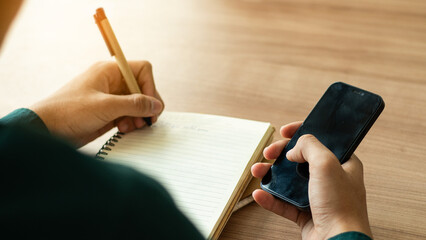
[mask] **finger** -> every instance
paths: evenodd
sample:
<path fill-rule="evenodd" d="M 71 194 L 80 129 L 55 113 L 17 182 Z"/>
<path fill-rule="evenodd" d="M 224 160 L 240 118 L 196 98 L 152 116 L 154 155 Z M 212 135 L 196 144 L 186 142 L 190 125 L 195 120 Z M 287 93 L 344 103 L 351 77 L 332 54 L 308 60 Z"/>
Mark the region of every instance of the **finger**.
<path fill-rule="evenodd" d="M 164 110 L 165 107 L 164 102 L 161 97 L 157 90 L 156 90 L 155 94 L 155 98 L 159 100 L 160 100 L 163 105 L 163 107 L 160 113 L 152 117 L 152 123 L 158 122 L 157 121 L 160 114 L 161 116 L 161 114 Z"/>
<path fill-rule="evenodd" d="M 287 152 L 286 156 L 288 160 L 295 162 L 301 163 L 305 162 L 309 162 L 309 170 L 311 175 L 315 172 L 321 172 L 325 174 L 338 168 L 342 169 L 341 168 L 340 163 L 334 154 L 327 148 L 316 138 L 312 134 L 307 134 L 300 137 L 297 142 L 294 148 Z"/>
<path fill-rule="evenodd" d="M 112 94 L 129 94 L 129 90 L 119 68 L 116 62 L 112 61 L 101 61 L 103 62 L 98 62 L 92 66 L 89 72 L 93 73 L 97 72 L 99 76 L 98 77 L 90 78 L 95 87 L 93 88 Z"/>
<path fill-rule="evenodd" d="M 160 113 L 163 107 L 161 102 L 155 98 L 141 94 L 134 94 L 130 95 L 106 95 L 106 100 L 102 101 L 101 104 L 106 104 L 104 113 L 112 120 L 122 116 L 145 117 L 150 117 Z"/>
<path fill-rule="evenodd" d="M 251 172 L 254 177 L 259 178 L 263 178 L 263 177 L 269 170 L 272 165 L 273 164 L 267 163 L 255 163 L 251 168 Z"/>
<path fill-rule="evenodd" d="M 143 94 L 150 96 L 152 96 L 159 100 L 163 105 L 163 109 L 161 110 L 159 114 L 152 116 L 151 119 L 152 123 L 154 123 L 158 120 L 158 116 L 160 115 L 164 108 L 164 102 L 156 89 L 152 70 L 152 65 L 150 62 L 146 61 L 130 61 L 129 64 L 135 76 Z"/>
<path fill-rule="evenodd" d="M 157 115 L 152 117 L 151 118 L 151 123 L 153 124 L 157 122 L 158 121 L 158 117 L 160 116 Z"/>
<path fill-rule="evenodd" d="M 135 126 L 132 118 L 128 117 L 121 118 L 123 119 L 118 120 L 116 124 L 120 132 L 127 133 L 132 131 L 136 129 L 136 126 Z"/>
<path fill-rule="evenodd" d="M 261 207 L 274 213 L 290 220 L 294 222 L 297 222 L 298 217 L 300 213 L 300 212 L 296 207 L 278 199 L 274 197 L 270 194 L 262 190 L 258 189 L 252 193 L 252 195 L 254 199 Z"/>
<path fill-rule="evenodd" d="M 343 167 L 344 171 L 358 178 L 363 178 L 363 165 L 359 158 L 358 158 L 354 153 L 349 160 L 343 164 L 342 165 L 342 169 Z"/>
<path fill-rule="evenodd" d="M 155 90 L 156 92 L 154 81 L 151 62 L 145 61 L 129 61 L 129 65 L 132 70 L 134 75 L 143 94 L 153 97 L 155 96 Z"/>
<path fill-rule="evenodd" d="M 150 62 L 146 61 L 130 61 L 129 64 L 141 89 L 141 92 L 146 95 L 154 97 L 162 103 L 163 107 L 161 111 L 157 114 L 151 117 L 152 124 L 153 123 L 154 123 L 158 120 L 158 116 L 160 115 L 164 108 L 164 102 L 156 89 L 152 70 L 152 65 Z"/>
<path fill-rule="evenodd" d="M 134 120 L 133 121 L 136 128 L 140 128 L 144 126 L 146 124 L 144 120 L 142 118 L 136 117 L 132 119 Z"/>
<path fill-rule="evenodd" d="M 278 141 L 273 143 L 264 149 L 263 153 L 264 157 L 268 160 L 272 160 L 277 158 L 281 153 L 282 151 L 289 141 L 290 140 L 280 140 Z"/>
<path fill-rule="evenodd" d="M 298 122 L 293 122 L 285 125 L 281 127 L 280 132 L 281 136 L 283 136 L 285 138 L 292 138 L 295 133 L 300 126 L 301 126 L 303 122 L 301 121 L 296 121 Z"/>

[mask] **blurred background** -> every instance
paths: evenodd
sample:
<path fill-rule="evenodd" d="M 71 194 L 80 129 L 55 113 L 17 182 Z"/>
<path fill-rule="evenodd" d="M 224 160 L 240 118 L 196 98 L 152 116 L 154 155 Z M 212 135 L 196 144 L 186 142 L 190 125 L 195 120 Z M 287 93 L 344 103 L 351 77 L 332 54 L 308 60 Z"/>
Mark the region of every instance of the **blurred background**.
<path fill-rule="evenodd" d="M 426 0 L 363 0 L 351 1 L 329 0 L 164 0 L 160 1 L 148 0 L 103 1 L 85 0 L 25 0 L 1 48 L 0 63 L 0 117 L 19 107 L 26 107 L 50 94 L 97 61 L 112 60 L 93 18 L 96 8 L 103 6 L 127 59 L 149 60 L 153 64 L 155 81 L 169 111 L 188 111 L 232 116 L 270 122 L 276 127 L 292 121 L 304 119 L 327 87 L 333 82 L 342 81 L 382 95 L 386 103 L 385 110 L 356 152 L 364 163 L 370 216 L 373 232 L 378 239 L 426 239 L 426 175 L 424 171 L 426 167 L 426 23 Z M 295 225 L 253 205 L 234 214 L 222 235 L 222 239 L 297 239 L 300 235 Z M 84 149 L 91 153 L 96 152 L 110 133 Z"/>
<path fill-rule="evenodd" d="M 204 94 L 192 91 L 190 87 L 185 85 L 185 78 L 194 78 L 209 91 L 220 91 L 220 86 L 212 86 L 216 78 L 227 79 L 226 83 L 235 88 L 236 97 L 244 95 L 244 79 L 257 77 L 259 90 L 272 87 L 273 94 L 291 94 L 308 97 L 313 94 L 293 91 L 290 80 L 302 81 L 308 84 L 321 84 L 320 92 L 333 81 L 361 82 L 375 80 L 369 90 L 384 94 L 383 84 L 396 84 L 394 80 L 410 83 L 422 83 L 426 75 L 425 39 L 426 29 L 426 6 L 422 0 L 403 1 L 395 0 L 369 1 L 333 1 L 329 0 L 315 1 L 310 0 L 284 1 L 239 0 L 199 1 L 192 0 L 136 1 L 78 1 L 26 0 L 5 41 L 0 58 L 1 95 L 5 96 L 0 103 L 0 114 L 4 115 L 18 106 L 26 106 L 51 93 L 95 62 L 111 59 L 93 19 L 94 10 L 100 6 L 104 8 L 125 54 L 128 59 L 147 59 L 153 63 L 156 82 L 161 92 L 168 91 L 170 85 L 178 82 L 172 89 L 189 95 Z M 179 109 L 180 99 L 165 102 L 171 107 Z M 275 99 L 273 95 L 270 99 L 265 99 L 265 104 Z M 168 101 L 167 94 L 162 95 Z M 318 94 L 312 100 L 318 100 Z"/>

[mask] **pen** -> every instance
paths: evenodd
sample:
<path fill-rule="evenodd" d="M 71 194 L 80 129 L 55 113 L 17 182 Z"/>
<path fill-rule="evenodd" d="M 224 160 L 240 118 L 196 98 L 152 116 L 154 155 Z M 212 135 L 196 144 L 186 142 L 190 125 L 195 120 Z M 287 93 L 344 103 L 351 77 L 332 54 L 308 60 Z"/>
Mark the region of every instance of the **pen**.
<path fill-rule="evenodd" d="M 126 83 L 129 89 L 130 93 L 142 93 L 138 85 L 134 75 L 121 49 L 117 39 L 105 14 L 103 8 L 98 8 L 94 17 L 97 24 L 106 44 L 111 56 L 115 57 L 116 61 Z M 143 117 L 144 120 L 148 126 L 152 126 L 151 117 Z"/>

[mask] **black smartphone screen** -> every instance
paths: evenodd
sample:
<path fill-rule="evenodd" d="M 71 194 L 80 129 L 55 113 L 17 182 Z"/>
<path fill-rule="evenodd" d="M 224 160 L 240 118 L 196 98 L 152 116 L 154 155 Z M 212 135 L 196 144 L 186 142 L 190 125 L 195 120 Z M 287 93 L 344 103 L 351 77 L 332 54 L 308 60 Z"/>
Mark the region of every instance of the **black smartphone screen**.
<path fill-rule="evenodd" d="M 324 94 L 284 149 L 262 181 L 261 188 L 274 195 L 303 209 L 309 207 L 308 190 L 308 181 L 309 175 L 307 163 L 299 164 L 288 161 L 285 156 L 287 152 L 295 146 L 299 137 L 305 134 L 312 134 L 323 144 L 334 153 L 341 163 L 347 161 L 384 108 L 384 103 L 380 96 L 352 86 L 339 82 L 331 85 Z"/>

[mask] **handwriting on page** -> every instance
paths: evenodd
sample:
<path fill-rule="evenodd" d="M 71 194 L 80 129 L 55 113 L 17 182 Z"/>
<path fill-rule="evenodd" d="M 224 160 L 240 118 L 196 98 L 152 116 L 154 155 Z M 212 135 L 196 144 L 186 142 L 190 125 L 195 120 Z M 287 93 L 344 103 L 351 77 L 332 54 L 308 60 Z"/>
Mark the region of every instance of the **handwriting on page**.
<path fill-rule="evenodd" d="M 172 122 L 168 122 L 160 121 L 159 123 L 152 126 L 152 128 L 159 128 L 157 127 L 163 128 L 167 128 L 182 129 L 191 131 L 206 132 L 209 130 L 201 126 L 191 123 L 186 123 L 188 124 L 181 125 L 177 123 Z"/>

